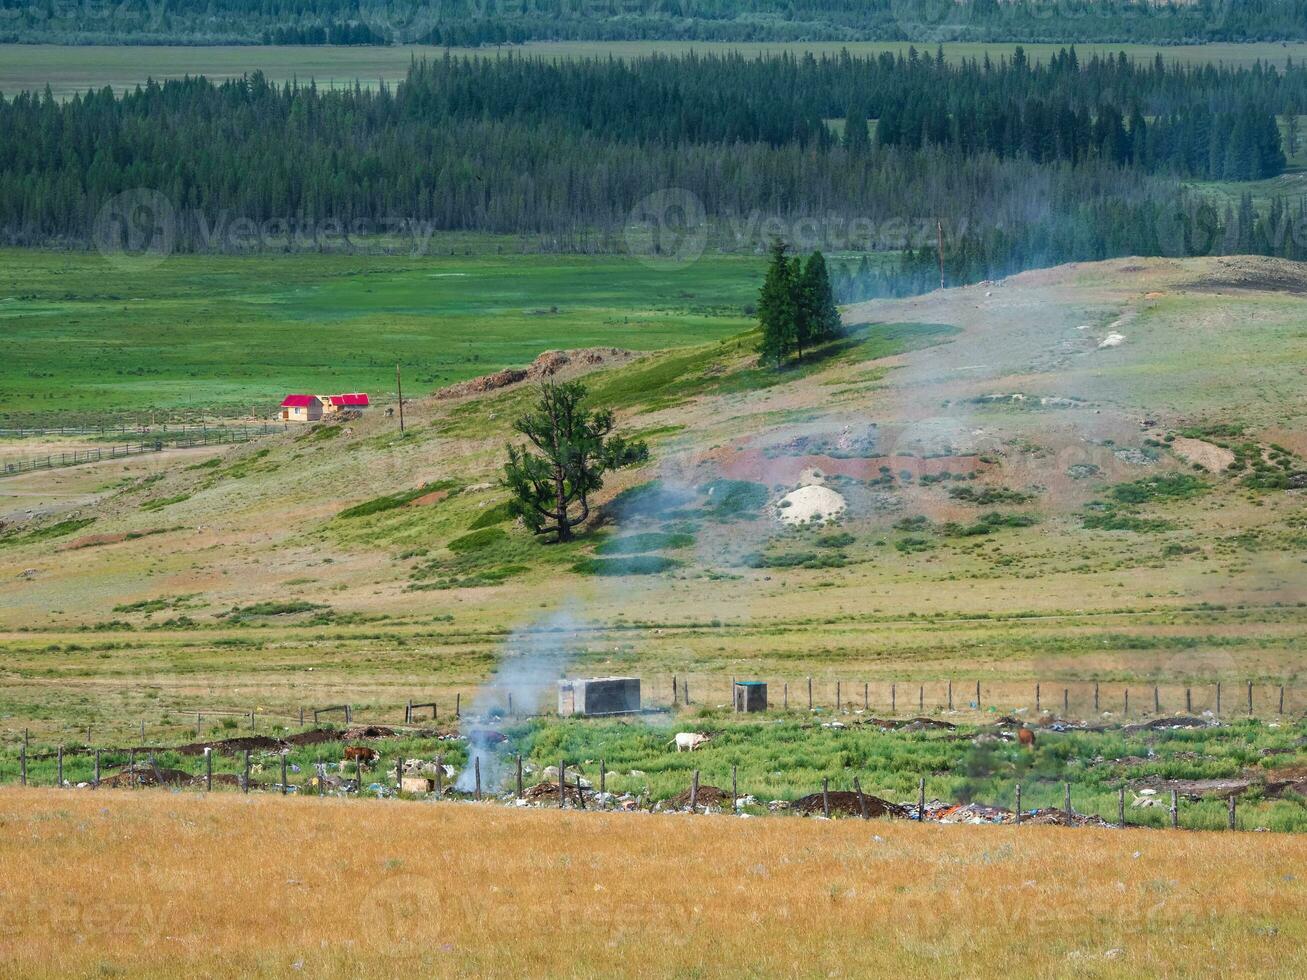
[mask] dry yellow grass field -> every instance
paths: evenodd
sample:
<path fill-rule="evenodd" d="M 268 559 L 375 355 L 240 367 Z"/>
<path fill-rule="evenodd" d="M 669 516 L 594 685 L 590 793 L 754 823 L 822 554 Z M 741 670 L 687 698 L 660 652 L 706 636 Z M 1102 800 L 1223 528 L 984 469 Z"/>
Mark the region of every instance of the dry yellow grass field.
<path fill-rule="evenodd" d="M 7 788 L 0 795 L 0 973 L 7 975 L 393 976 L 397 975 L 746 976 L 1087 976 L 1302 976 L 1307 970 L 1307 842 L 1293 836 L 920 826 L 898 822 L 741 820 L 725 817 L 607 815 L 514 810 L 471 804 L 400 805 L 340 800 L 181 796 L 161 793 L 71 792 Z"/>

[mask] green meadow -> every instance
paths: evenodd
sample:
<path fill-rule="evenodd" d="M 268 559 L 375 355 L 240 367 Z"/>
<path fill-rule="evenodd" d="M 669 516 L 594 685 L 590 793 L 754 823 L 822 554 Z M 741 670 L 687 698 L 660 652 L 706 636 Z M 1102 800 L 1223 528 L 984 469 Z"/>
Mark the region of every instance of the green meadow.
<path fill-rule="evenodd" d="M 340 86 L 393 84 L 403 79 L 413 58 L 439 58 L 447 53 L 482 57 L 523 56 L 557 59 L 593 57 L 637 58 L 659 53 L 711 53 L 740 52 L 748 56 L 791 54 L 836 54 L 843 50 L 866 56 L 887 51 L 906 54 L 911 45 L 905 42 L 812 42 L 778 43 L 659 41 L 621 42 L 537 42 L 521 45 L 467 49 L 414 46 L 303 47 L 295 46 L 114 46 L 0 45 L 0 93 L 10 97 L 23 90 L 43 91 L 48 85 L 57 99 L 108 85 L 119 91 L 152 79 L 161 80 L 199 74 L 219 80 L 259 70 L 275 81 L 314 81 L 320 86 Z M 1300 63 L 1307 55 L 1307 44 L 1269 42 L 1240 44 L 1230 43 L 1161 47 L 1136 44 L 1076 44 L 1080 56 L 1124 52 L 1132 59 L 1151 59 L 1160 53 L 1164 59 L 1189 64 L 1251 65 L 1258 61 L 1282 65 L 1288 57 Z M 947 60 L 1009 57 L 1016 45 L 1010 43 L 959 42 L 942 45 Z M 1025 44 L 1024 48 L 1033 60 L 1044 60 L 1067 44 Z M 919 42 L 917 49 L 935 51 L 937 46 Z"/>
<path fill-rule="evenodd" d="M 384 399 L 395 392 L 395 364 L 402 364 L 407 395 L 417 396 L 450 383 L 532 360 L 544 349 L 607 346 L 652 350 L 716 340 L 750 327 L 744 308 L 755 299 L 762 268 L 760 258 L 710 255 L 684 268 L 655 266 L 622 256 L 452 255 L 443 248 L 421 258 L 317 253 L 227 257 L 174 255 L 152 269 L 122 271 L 97 254 L 12 250 L 0 252 L 0 324 L 6 353 L 0 361 L 0 418 L 13 423 L 69 422 L 79 417 L 271 412 L 287 391 L 365 390 Z"/>

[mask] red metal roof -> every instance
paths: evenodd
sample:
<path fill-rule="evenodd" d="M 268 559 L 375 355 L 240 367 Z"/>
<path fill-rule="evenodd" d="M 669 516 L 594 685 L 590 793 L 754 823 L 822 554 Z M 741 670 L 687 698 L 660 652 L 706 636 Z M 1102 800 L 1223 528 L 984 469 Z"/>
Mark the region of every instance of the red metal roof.
<path fill-rule="evenodd" d="M 369 396 L 365 393 L 346 393 L 348 394 L 335 395 L 331 396 L 330 400 L 332 404 L 338 407 L 367 407 L 370 405 Z"/>
<path fill-rule="evenodd" d="M 311 406 L 314 402 L 318 401 L 317 396 L 304 394 L 293 394 L 287 396 L 280 405 L 283 407 L 294 407 L 299 408 Z"/>

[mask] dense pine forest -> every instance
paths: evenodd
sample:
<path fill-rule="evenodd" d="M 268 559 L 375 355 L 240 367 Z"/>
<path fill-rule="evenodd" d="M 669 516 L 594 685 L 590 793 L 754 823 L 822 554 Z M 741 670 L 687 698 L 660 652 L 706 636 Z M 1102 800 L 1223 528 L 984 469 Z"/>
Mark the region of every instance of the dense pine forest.
<path fill-rule="evenodd" d="M 770 237 L 805 238 L 830 251 L 904 251 L 900 266 L 835 267 L 842 300 L 858 293 L 903 291 L 938 283 L 934 250 L 942 225 L 950 279 L 972 281 L 1038 265 L 1127 254 L 1259 251 L 1298 257 L 1301 246 L 1283 231 L 1304 205 L 1283 200 L 1261 216 L 1246 207 L 1214 213 L 1180 179 L 1250 180 L 1277 175 L 1286 165 L 1280 124 L 1307 106 L 1307 68 L 1185 68 L 1113 57 L 1079 60 L 1071 48 L 1044 65 L 1032 65 L 1017 48 L 1012 58 L 948 65 L 940 55 L 748 58 L 692 56 L 548 63 L 520 58 L 416 62 L 398 88 L 325 91 L 309 85 L 273 85 L 260 76 L 218 85 L 199 79 L 153 84 L 119 96 L 106 89 L 62 103 L 37 93 L 0 101 L 0 231 L 11 244 L 87 244 L 104 203 L 122 191 L 144 188 L 164 194 L 176 214 L 176 248 L 229 250 L 240 246 L 219 232 L 234 220 L 373 229 L 399 219 L 431 228 L 525 235 L 552 249 L 620 250 L 636 204 L 658 190 L 682 188 L 702 205 L 713 248 L 760 249 Z"/>
<path fill-rule="evenodd" d="M 50 43 L 224 43 L 485 45 L 561 39 L 588 40 L 676 39 L 742 41 L 857 40 L 1092 41 L 1158 43 L 1288 40 L 1307 38 L 1307 0 L 1197 0 L 1171 3 L 1140 0 L 845 0 L 167 0 L 124 0 L 104 4 L 79 0 L 0 0 L 0 41 Z"/>

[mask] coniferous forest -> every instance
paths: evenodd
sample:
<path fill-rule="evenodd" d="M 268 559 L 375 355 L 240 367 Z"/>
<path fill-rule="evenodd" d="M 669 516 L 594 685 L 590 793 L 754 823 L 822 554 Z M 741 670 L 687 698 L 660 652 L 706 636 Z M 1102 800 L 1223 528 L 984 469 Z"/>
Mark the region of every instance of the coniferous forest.
<path fill-rule="evenodd" d="M 36 93 L 0 101 L 0 229 L 8 243 L 86 245 L 104 203 L 125 190 L 159 191 L 179 215 L 177 248 L 198 250 L 229 247 L 210 232 L 232 218 L 357 225 L 404 219 L 440 231 L 479 231 L 532 237 L 545 248 L 620 250 L 636 204 L 657 191 L 686 190 L 702 208 L 711 248 L 758 249 L 775 236 L 831 251 L 894 251 L 902 261 L 836 265 L 832 275 L 840 300 L 937 285 L 937 234 L 944 235 L 948 279 L 971 282 L 1034 266 L 1128 254 L 1188 254 L 1239 250 L 1299 257 L 1305 245 L 1286 232 L 1307 212 L 1297 199 L 1218 210 L 1186 181 L 1247 181 L 1276 176 L 1286 167 L 1283 127 L 1307 106 L 1307 69 L 1295 66 L 1242 69 L 1135 63 L 1122 57 L 1079 59 L 1071 48 L 1046 63 L 1032 64 L 1018 48 L 1011 57 L 949 64 L 938 54 L 812 57 L 662 56 L 636 60 L 443 59 L 417 62 L 397 88 L 324 90 L 308 85 L 273 85 L 260 76 L 219 84 L 196 79 L 149 85 L 118 96 L 106 89 L 62 102 Z"/>
<path fill-rule="evenodd" d="M 417 43 L 480 46 L 540 40 L 648 40 L 787 41 L 835 40 L 1127 42 L 1162 44 L 1238 41 L 1299 40 L 1307 36 L 1307 0 L 1199 0 L 1159 3 L 1130 0 L 659 0 L 170 0 L 166 3 L 131 0 L 102 4 L 80 0 L 0 0 L 0 42 L 103 44 L 374 44 Z"/>

